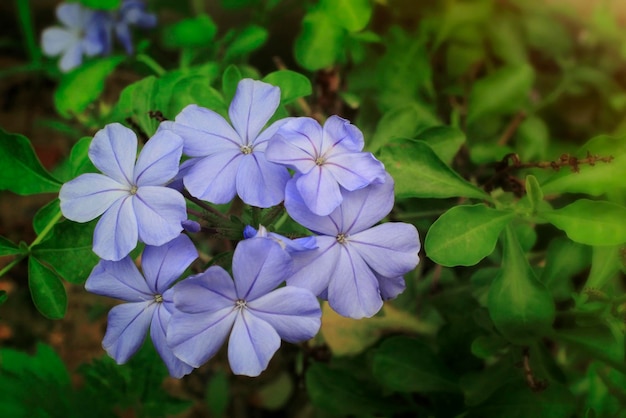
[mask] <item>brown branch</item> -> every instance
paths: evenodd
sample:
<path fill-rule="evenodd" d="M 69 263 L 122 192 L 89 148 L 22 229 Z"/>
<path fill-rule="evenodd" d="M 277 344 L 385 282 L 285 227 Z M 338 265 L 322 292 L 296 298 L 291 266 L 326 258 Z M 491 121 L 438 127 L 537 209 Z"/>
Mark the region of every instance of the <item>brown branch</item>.
<path fill-rule="evenodd" d="M 525 112 L 521 111 L 516 114 L 507 127 L 499 139 L 497 143 L 498 145 L 503 146 L 507 144 L 517 130 L 520 124 L 525 120 L 526 116 Z"/>
<path fill-rule="evenodd" d="M 527 384 L 532 391 L 537 392 L 541 392 L 547 388 L 547 382 L 542 380 L 537 380 L 535 377 L 530 365 L 530 351 L 528 347 L 524 347 L 522 355 L 523 355 L 523 368 L 525 377 Z"/>

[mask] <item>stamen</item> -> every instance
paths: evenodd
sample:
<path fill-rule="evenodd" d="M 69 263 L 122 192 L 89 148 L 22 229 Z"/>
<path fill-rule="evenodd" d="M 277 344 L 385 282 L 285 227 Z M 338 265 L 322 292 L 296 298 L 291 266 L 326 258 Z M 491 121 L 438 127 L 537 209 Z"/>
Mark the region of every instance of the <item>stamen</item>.
<path fill-rule="evenodd" d="M 347 238 L 345 234 L 341 233 L 336 236 L 336 240 L 341 244 L 345 244 L 347 240 Z"/>
<path fill-rule="evenodd" d="M 246 301 L 242 299 L 239 299 L 235 301 L 235 308 L 241 310 L 245 308 L 246 306 Z"/>
<path fill-rule="evenodd" d="M 133 185 L 130 190 L 130 192 L 133 196 L 134 195 L 137 193 L 138 189 L 139 188 L 135 185 Z"/>
<path fill-rule="evenodd" d="M 164 302 L 163 301 L 163 296 L 160 294 L 158 294 L 154 296 L 155 302 L 160 303 Z"/>
<path fill-rule="evenodd" d="M 317 159 L 316 157 L 315 164 L 319 166 L 320 166 L 324 164 L 325 163 L 325 159 L 322 157 L 318 157 Z"/>
<path fill-rule="evenodd" d="M 245 155 L 251 154 L 253 150 L 252 147 L 251 147 L 247 145 L 242 145 L 240 148 L 241 152 Z"/>

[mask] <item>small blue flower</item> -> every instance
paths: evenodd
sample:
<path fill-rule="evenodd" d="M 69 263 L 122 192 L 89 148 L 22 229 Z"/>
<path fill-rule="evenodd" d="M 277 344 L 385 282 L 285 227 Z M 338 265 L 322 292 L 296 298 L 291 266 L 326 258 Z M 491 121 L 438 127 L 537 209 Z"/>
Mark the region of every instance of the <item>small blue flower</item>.
<path fill-rule="evenodd" d="M 283 201 L 285 186 L 290 177 L 287 167 L 267 161 L 265 157 L 265 150 L 269 140 L 287 119 L 282 119 L 263 129 L 278 107 L 280 99 L 280 89 L 266 83 L 249 79 L 244 79 L 239 82 L 234 98 L 228 110 L 232 126 L 221 116 L 214 111 L 193 105 L 185 107 L 173 122 L 161 122 L 160 129 L 174 131 L 184 139 L 183 153 L 193 158 L 186 161 L 183 167 L 186 172 L 183 179 L 184 186 L 194 197 L 218 204 L 230 202 L 237 193 L 246 204 L 261 207 L 271 207 Z"/>
<path fill-rule="evenodd" d="M 263 225 L 259 225 L 259 229 L 257 230 L 248 224 L 244 229 L 244 239 L 257 238 L 264 238 L 269 239 L 278 244 L 283 249 L 290 253 L 311 250 L 317 248 L 315 237 L 311 236 L 307 237 L 297 238 L 292 240 L 282 235 L 268 231 Z"/>
<path fill-rule="evenodd" d="M 125 49 L 128 54 L 132 54 L 133 50 L 131 31 L 131 26 L 135 26 L 144 29 L 155 27 L 157 23 L 156 15 L 146 12 L 146 6 L 142 0 L 124 0 L 120 8 L 115 14 L 114 23 L 114 31 L 118 39 Z"/>
<path fill-rule="evenodd" d="M 294 271 L 287 279 L 287 285 L 307 288 L 320 297 L 327 298 L 331 307 L 341 315 L 353 318 L 372 317 L 382 306 L 383 300 L 393 298 L 403 291 L 405 286 L 402 276 L 415 268 L 419 261 L 420 242 L 416 228 L 411 224 L 390 222 L 374 226 L 391 211 L 394 201 L 394 181 L 388 174 L 384 183 L 372 184 L 365 188 L 353 191 L 343 191 L 343 200 L 340 206 L 327 216 L 318 216 L 311 211 L 297 189 L 297 183 L 290 182 L 286 188 L 285 207 L 293 219 L 317 234 L 317 249 L 305 252 L 293 253 Z"/>
<path fill-rule="evenodd" d="M 187 219 L 185 199 L 179 192 L 165 185 L 176 175 L 182 152 L 183 140 L 172 131 L 159 131 L 146 143 L 135 164 L 137 149 L 137 138 L 133 131 L 115 122 L 97 132 L 89 146 L 89 157 L 93 163 L 104 174 L 86 173 L 63 185 L 59 194 L 61 210 L 65 217 L 76 222 L 87 222 L 102 215 L 94 231 L 93 251 L 102 258 L 108 260 L 119 260 L 129 254 L 139 240 L 150 245 L 162 245 L 178 236 L 183 228 L 181 223 Z"/>
<path fill-rule="evenodd" d="M 321 216 L 330 214 L 342 201 L 341 187 L 350 191 L 357 190 L 375 182 L 382 182 L 385 178 L 385 170 L 383 164 L 370 153 L 362 152 L 364 144 L 363 135 L 357 127 L 337 116 L 331 116 L 322 127 L 316 120 L 306 117 L 294 118 L 281 126 L 267 147 L 266 156 L 269 161 L 286 165 L 301 174 L 295 180 L 297 189 L 312 212 Z"/>
<path fill-rule="evenodd" d="M 252 238 L 239 242 L 233 256 L 233 280 L 225 270 L 217 266 L 212 266 L 203 273 L 190 277 L 176 285 L 174 293 L 175 310 L 167 330 L 167 341 L 176 356 L 188 364 L 198 367 L 215 355 L 230 334 L 228 346 L 228 358 L 232 370 L 235 374 L 258 376 L 268 365 L 270 360 L 281 344 L 281 339 L 294 343 L 310 339 L 318 332 L 321 321 L 321 311 L 316 297 L 306 289 L 288 286 L 276 289 L 285 279 L 291 264 L 290 256 L 271 240 L 263 238 Z"/>
<path fill-rule="evenodd" d="M 109 50 L 106 16 L 84 7 L 78 3 L 63 4 L 58 6 L 56 10 L 57 17 L 66 27 L 57 26 L 45 29 L 42 34 L 42 49 L 44 54 L 52 57 L 62 55 L 59 66 L 62 72 L 66 72 L 80 65 L 84 56 L 92 56 L 102 54 Z"/>
<path fill-rule="evenodd" d="M 85 287 L 89 292 L 119 299 L 128 302 L 116 306 L 109 311 L 107 328 L 103 341 L 103 347 L 118 364 L 123 364 L 140 348 L 149 329 L 151 338 L 157 351 L 166 365 L 171 376 L 179 378 L 191 372 L 193 368 L 176 357 L 166 343 L 166 330 L 172 314 L 175 310 L 172 298 L 173 291 L 172 284 L 199 255 L 190 239 L 185 235 L 181 235 L 162 246 L 146 246 L 141 260 L 143 277 L 130 257 L 126 257 L 119 261 L 101 260 L 95 267 L 87 280 Z"/>

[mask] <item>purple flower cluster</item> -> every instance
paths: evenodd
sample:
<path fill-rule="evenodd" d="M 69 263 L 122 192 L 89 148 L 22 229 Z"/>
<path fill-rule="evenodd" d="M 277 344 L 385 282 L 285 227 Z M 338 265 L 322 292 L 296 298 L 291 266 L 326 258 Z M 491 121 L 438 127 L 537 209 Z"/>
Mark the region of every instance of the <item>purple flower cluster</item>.
<path fill-rule="evenodd" d="M 172 376 L 181 377 L 213 357 L 228 339 L 228 357 L 233 373 L 256 376 L 264 370 L 283 340 L 296 344 L 314 337 L 320 328 L 321 314 L 318 298 L 328 300 L 331 307 L 341 315 L 354 318 L 371 317 L 379 311 L 384 301 L 395 297 L 405 289 L 403 276 L 417 266 L 420 243 L 416 228 L 410 224 L 391 222 L 376 225 L 391 212 L 394 202 L 394 181 L 374 155 L 363 151 L 364 139 L 358 128 L 338 116 L 331 116 L 323 126 L 308 117 L 284 118 L 268 125 L 280 102 L 280 89 L 257 80 L 241 80 L 229 109 L 229 121 L 213 111 L 190 104 L 172 122 L 164 122 L 136 158 L 137 140 L 133 132 L 119 124 L 108 125 L 93 137 L 88 156 L 103 174 L 87 173 L 65 184 L 60 191 L 61 209 L 67 218 L 81 223 L 100 217 L 94 235 L 94 250 L 102 259 L 87 279 L 87 290 L 126 301 L 111 310 L 103 346 L 118 363 L 124 363 L 138 348 L 148 332 Z M 198 222 L 188 219 L 182 187 L 196 202 L 227 203 L 237 196 L 246 204 L 258 208 L 271 208 L 283 202 L 288 216 L 314 235 L 293 239 L 267 230 L 264 225 L 247 226 L 233 253 L 232 275 L 216 265 L 185 278 L 185 272 L 198 255 L 192 240 L 180 231 L 199 232 Z M 139 272 L 129 254 L 139 242 L 145 243 Z M 181 155 L 190 157 L 181 164 Z"/>
<path fill-rule="evenodd" d="M 51 57 L 60 56 L 59 67 L 62 72 L 67 72 L 81 64 L 84 56 L 108 55 L 112 49 L 114 35 L 130 55 L 133 50 L 131 32 L 131 27 L 150 28 L 156 26 L 156 15 L 147 12 L 143 0 L 123 0 L 121 7 L 116 11 L 102 11 L 89 9 L 78 3 L 64 3 L 59 5 L 56 10 L 57 17 L 64 27 L 56 26 L 45 29 L 42 34 L 42 47 L 44 54 Z"/>

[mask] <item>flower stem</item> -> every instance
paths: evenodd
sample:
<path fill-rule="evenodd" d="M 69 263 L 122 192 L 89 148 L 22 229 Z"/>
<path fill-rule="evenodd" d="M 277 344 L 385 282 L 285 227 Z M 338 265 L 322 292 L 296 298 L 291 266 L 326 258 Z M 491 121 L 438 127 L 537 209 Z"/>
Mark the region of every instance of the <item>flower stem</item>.
<path fill-rule="evenodd" d="M 219 211 L 206 203 L 203 201 L 192 196 L 185 190 L 182 192 L 183 196 L 203 209 L 207 211 L 224 219 L 229 220 L 228 216 Z"/>
<path fill-rule="evenodd" d="M 26 254 L 20 254 L 20 255 L 8 264 L 1 270 L 0 271 L 0 277 L 4 276 L 4 275 L 22 260 L 26 257 Z"/>
<path fill-rule="evenodd" d="M 24 36 L 26 44 L 26 48 L 28 51 L 31 62 L 38 63 L 41 61 L 41 51 L 37 43 L 32 19 L 32 15 L 30 7 L 30 2 L 27 0 L 15 0 L 18 17 L 23 36 Z"/>
<path fill-rule="evenodd" d="M 158 76 L 163 76 L 166 72 L 166 70 L 158 63 L 152 58 L 149 56 L 145 54 L 139 54 L 135 57 L 137 61 L 141 62 L 147 66 Z"/>
<path fill-rule="evenodd" d="M 29 249 L 38 244 L 44 239 L 56 224 L 62 217 L 63 216 L 61 212 L 60 212 L 54 216 L 48 223 L 41 232 L 29 246 Z"/>

